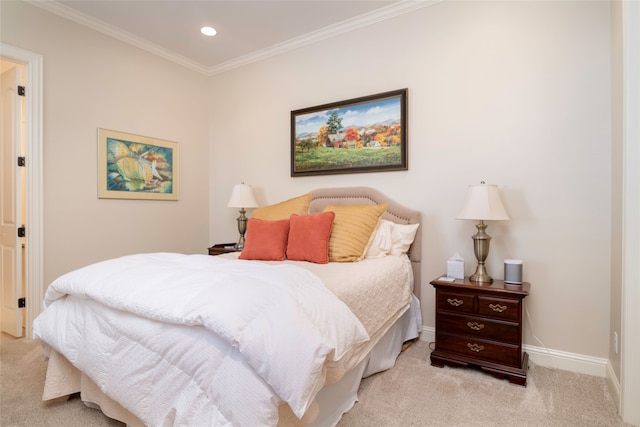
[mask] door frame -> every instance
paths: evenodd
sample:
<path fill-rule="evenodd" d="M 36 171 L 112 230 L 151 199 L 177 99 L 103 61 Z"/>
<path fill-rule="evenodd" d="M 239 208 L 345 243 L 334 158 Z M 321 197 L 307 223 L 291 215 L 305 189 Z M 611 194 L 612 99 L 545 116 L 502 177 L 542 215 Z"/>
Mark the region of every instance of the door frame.
<path fill-rule="evenodd" d="M 26 105 L 25 130 L 26 183 L 25 187 L 26 199 L 25 274 L 26 303 L 25 330 L 25 338 L 32 339 L 32 329 L 33 321 L 41 311 L 42 303 L 44 297 L 43 274 L 43 132 L 43 56 L 38 54 L 2 43 L 0 43 L 0 56 L 15 62 L 23 63 L 25 67 Z"/>
<path fill-rule="evenodd" d="M 638 169 L 640 165 L 640 125 L 637 120 L 640 109 L 640 38 L 640 2 L 622 2 L 623 60 L 623 180 L 623 235 L 622 323 L 621 362 L 621 414 L 624 421 L 631 424 L 640 426 L 640 408 L 637 404 L 640 400 L 640 366 L 637 362 L 640 358 L 640 315 L 637 308 L 640 303 L 640 268 L 637 261 L 640 256 L 640 194 L 638 187 L 640 176 Z"/>

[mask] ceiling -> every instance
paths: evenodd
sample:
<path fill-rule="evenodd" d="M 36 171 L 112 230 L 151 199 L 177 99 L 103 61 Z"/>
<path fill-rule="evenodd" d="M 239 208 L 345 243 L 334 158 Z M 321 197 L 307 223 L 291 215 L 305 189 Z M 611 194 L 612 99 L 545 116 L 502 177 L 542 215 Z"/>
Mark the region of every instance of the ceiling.
<path fill-rule="evenodd" d="M 391 0 L 384 1 L 374 0 L 291 0 L 281 1 L 259 0 L 206 1 L 178 0 L 109 1 L 93 0 L 27 0 L 32 4 L 45 9 L 206 74 L 211 75 L 288 50 L 377 22 L 424 6 L 435 1 Z M 206 37 L 200 33 L 201 26 L 211 26 L 217 30 L 215 37 Z"/>

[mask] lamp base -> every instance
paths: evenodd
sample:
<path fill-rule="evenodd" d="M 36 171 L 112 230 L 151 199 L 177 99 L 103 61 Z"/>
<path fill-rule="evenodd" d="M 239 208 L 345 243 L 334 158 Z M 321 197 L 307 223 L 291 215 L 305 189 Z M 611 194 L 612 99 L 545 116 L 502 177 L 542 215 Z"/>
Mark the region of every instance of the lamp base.
<path fill-rule="evenodd" d="M 469 277 L 470 281 L 476 282 L 479 283 L 492 283 L 493 281 L 492 277 L 488 275 L 488 274 L 484 265 L 485 264 L 479 264 L 476 269 L 475 273 L 473 274 Z"/>
<path fill-rule="evenodd" d="M 240 214 L 237 218 L 237 222 L 239 234 L 240 235 L 238 243 L 234 246 L 236 250 L 240 251 L 244 248 L 245 240 L 245 234 L 246 232 L 248 219 L 245 215 L 246 211 L 243 207 L 239 210 Z"/>
<path fill-rule="evenodd" d="M 474 251 L 478 264 L 475 273 L 470 276 L 470 281 L 481 283 L 492 283 L 493 279 L 488 274 L 485 267 L 485 261 L 489 253 L 490 242 L 491 238 L 485 231 L 487 226 L 482 219 L 476 226 L 478 232 L 472 237 L 474 244 Z"/>
<path fill-rule="evenodd" d="M 239 241 L 234 245 L 234 249 L 238 251 L 242 251 L 244 247 L 244 236 L 241 236 Z"/>

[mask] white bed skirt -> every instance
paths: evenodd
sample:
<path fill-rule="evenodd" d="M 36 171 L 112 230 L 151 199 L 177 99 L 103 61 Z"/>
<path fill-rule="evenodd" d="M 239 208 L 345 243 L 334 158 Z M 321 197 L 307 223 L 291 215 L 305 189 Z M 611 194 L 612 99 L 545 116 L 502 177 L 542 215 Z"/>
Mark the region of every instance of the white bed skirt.
<path fill-rule="evenodd" d="M 395 365 L 396 360 L 402 349 L 403 343 L 418 337 L 422 327 L 422 319 L 420 305 L 418 299 L 413 295 L 411 306 L 394 324 L 373 348 L 369 355 L 353 369 L 345 374 L 338 382 L 322 389 L 315 398 L 319 406 L 319 413 L 317 417 L 309 426 L 314 427 L 322 427 L 335 426 L 339 421 L 344 413 L 351 409 L 357 400 L 357 393 L 362 378 L 390 369 Z"/>

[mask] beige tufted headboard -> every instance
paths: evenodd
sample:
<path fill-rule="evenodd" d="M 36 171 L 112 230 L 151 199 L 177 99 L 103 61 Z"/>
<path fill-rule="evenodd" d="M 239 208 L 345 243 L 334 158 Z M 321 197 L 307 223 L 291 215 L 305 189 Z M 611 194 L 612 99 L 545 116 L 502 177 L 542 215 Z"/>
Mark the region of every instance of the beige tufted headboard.
<path fill-rule="evenodd" d="M 388 207 L 382 217 L 390 221 L 400 224 L 412 224 L 421 223 L 421 212 L 402 205 L 396 202 L 376 189 L 368 187 L 338 187 L 334 188 L 324 188 L 313 190 L 309 211 L 312 214 L 321 212 L 328 205 L 377 204 L 387 203 Z M 419 227 L 416 234 L 414 241 L 409 250 L 408 255 L 412 263 L 414 279 L 414 293 L 419 300 L 420 296 L 421 246 L 421 235 L 422 227 Z"/>

